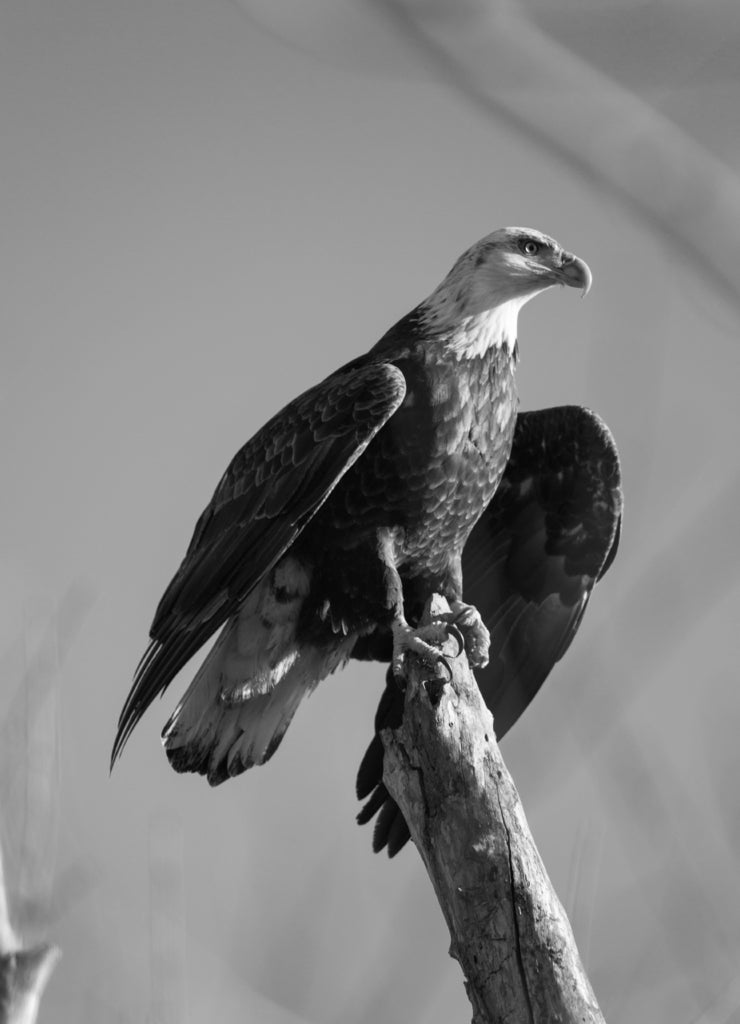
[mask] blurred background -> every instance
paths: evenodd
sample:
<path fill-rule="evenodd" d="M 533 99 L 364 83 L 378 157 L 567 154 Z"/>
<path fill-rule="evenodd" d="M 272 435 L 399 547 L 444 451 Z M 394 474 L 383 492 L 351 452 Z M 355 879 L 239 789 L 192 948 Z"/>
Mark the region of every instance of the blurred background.
<path fill-rule="evenodd" d="M 234 451 L 282 404 L 369 345 L 436 285 L 462 250 L 498 225 L 523 224 L 546 231 L 591 263 L 596 283 L 586 302 L 555 289 L 526 308 L 520 320 L 522 408 L 580 402 L 597 410 L 613 428 L 623 459 L 626 510 L 620 557 L 598 589 L 574 646 L 503 747 L 546 866 L 571 919 L 594 987 L 610 1024 L 740 1022 L 738 587 L 740 296 L 740 9 L 734 0 L 143 0 L 6 0 L 0 7 L 0 185 L 3 201 L 0 289 L 0 422 L 3 485 L 0 540 L 0 825 L 14 923 L 29 940 L 51 939 L 64 950 L 39 1014 L 40 1024 L 247 1021 L 271 1024 L 465 1021 L 471 1014 L 443 920 L 414 848 L 392 861 L 371 855 L 371 831 L 355 826 L 354 780 L 384 679 L 380 666 L 354 665 L 324 682 L 300 712 L 274 761 L 220 788 L 170 770 L 157 737 L 193 671 L 188 671 L 147 714 L 111 778 L 107 769 L 114 729 L 159 596 L 180 561 L 195 521 Z"/>

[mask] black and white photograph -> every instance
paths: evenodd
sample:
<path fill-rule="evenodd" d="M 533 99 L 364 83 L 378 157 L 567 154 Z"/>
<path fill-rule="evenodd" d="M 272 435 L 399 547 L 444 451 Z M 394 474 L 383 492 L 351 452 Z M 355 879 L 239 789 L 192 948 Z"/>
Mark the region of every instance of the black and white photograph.
<path fill-rule="evenodd" d="M 740 5 L 726 0 L 7 0 L 0 4 L 0 466 L 0 1024 L 740 1024 L 740 401 Z"/>

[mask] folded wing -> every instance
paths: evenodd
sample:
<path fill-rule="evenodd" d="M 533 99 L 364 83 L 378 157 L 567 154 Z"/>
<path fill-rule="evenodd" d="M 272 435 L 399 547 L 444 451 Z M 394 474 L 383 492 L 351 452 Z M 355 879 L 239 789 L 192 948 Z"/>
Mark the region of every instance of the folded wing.
<path fill-rule="evenodd" d="M 292 402 L 268 422 L 236 455 L 219 483 L 209 505 L 200 516 L 184 560 L 159 603 L 150 634 L 152 640 L 135 674 L 134 683 L 120 716 L 111 762 L 115 761 L 137 722 L 157 695 L 161 694 L 188 660 L 225 621 L 293 543 L 345 473 L 400 404 L 406 391 L 403 374 L 394 365 L 359 360 L 349 364 Z"/>

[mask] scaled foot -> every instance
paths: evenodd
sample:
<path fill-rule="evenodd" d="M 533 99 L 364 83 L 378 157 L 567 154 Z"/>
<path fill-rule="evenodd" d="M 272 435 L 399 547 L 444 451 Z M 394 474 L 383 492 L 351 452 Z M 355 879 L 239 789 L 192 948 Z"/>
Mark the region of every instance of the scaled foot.
<path fill-rule="evenodd" d="M 442 664 L 452 679 L 452 670 L 448 659 L 441 651 L 439 647 L 451 634 L 447 622 L 436 622 L 418 629 L 413 628 L 403 619 L 398 619 L 392 625 L 393 646 L 392 669 L 394 677 L 399 678 L 403 675 L 403 664 L 406 654 L 410 652 L 432 666 Z"/>
<path fill-rule="evenodd" d="M 471 668 L 484 668 L 489 662 L 490 634 L 477 609 L 472 605 L 457 600 L 450 602 L 450 612 L 439 615 L 438 618 L 451 626 L 455 626 L 461 633 L 464 640 L 464 646 Z"/>

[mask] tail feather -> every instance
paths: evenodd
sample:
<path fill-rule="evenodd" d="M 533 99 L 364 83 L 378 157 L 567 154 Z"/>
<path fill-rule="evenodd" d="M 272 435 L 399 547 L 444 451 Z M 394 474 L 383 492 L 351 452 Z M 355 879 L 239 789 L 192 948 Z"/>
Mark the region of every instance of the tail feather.
<path fill-rule="evenodd" d="M 255 765 L 264 764 L 277 749 L 301 701 L 326 676 L 346 661 L 354 643 L 355 637 L 336 637 L 331 647 L 297 644 L 294 624 L 269 622 L 253 608 L 243 608 L 240 614 L 228 622 L 163 731 L 163 741 L 169 761 L 177 771 L 202 773 L 215 786 Z"/>

